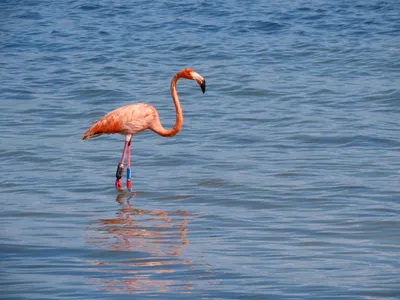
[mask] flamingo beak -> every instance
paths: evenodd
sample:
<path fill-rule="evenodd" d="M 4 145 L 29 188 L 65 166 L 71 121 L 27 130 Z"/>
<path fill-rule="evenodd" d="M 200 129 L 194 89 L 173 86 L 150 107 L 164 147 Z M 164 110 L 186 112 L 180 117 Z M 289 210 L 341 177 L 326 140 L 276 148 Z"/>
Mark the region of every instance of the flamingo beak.
<path fill-rule="evenodd" d="M 200 85 L 202 92 L 205 93 L 206 89 L 206 82 L 204 78 Z"/>
<path fill-rule="evenodd" d="M 190 73 L 193 79 L 194 80 L 199 84 L 203 93 L 205 93 L 206 89 L 206 84 L 205 80 L 202 76 L 195 72 L 192 72 Z"/>

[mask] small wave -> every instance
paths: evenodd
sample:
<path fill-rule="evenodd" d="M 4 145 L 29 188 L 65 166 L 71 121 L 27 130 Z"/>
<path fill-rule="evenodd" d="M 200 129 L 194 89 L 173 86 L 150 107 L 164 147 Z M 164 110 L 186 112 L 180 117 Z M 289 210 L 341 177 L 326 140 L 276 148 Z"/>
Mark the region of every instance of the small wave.
<path fill-rule="evenodd" d="M 343 146 L 347 147 L 356 146 L 387 146 L 389 147 L 400 146 L 400 142 L 392 139 L 379 137 L 368 136 L 364 135 L 344 136 L 338 136 L 316 135 L 307 135 L 302 134 L 291 137 L 303 143 L 311 144 L 315 144 L 316 147 L 324 147 L 328 145 L 335 146 Z"/>
<path fill-rule="evenodd" d="M 240 31 L 240 32 L 253 31 L 260 31 L 268 33 L 274 33 L 283 29 L 286 26 L 279 23 L 267 21 L 260 21 L 262 20 L 255 21 L 251 21 L 239 20 L 234 23 L 236 29 Z"/>

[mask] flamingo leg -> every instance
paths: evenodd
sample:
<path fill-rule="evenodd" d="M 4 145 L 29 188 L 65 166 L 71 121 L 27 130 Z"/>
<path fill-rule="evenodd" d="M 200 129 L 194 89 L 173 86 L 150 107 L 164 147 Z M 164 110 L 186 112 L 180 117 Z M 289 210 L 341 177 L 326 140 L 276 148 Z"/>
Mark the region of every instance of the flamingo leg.
<path fill-rule="evenodd" d="M 128 143 L 127 154 L 127 171 L 126 175 L 127 177 L 127 181 L 126 185 L 128 190 L 131 191 L 132 187 L 131 178 L 131 164 L 130 160 L 131 156 L 131 138 Z"/>
<path fill-rule="evenodd" d="M 130 135 L 126 137 L 126 138 L 124 147 L 121 160 L 117 167 L 116 174 L 116 179 L 115 186 L 118 191 L 119 191 L 122 189 L 122 185 L 120 181 L 121 177 L 122 178 L 124 170 L 124 162 L 126 153 L 128 148 L 128 143 L 129 145 L 131 137 Z"/>

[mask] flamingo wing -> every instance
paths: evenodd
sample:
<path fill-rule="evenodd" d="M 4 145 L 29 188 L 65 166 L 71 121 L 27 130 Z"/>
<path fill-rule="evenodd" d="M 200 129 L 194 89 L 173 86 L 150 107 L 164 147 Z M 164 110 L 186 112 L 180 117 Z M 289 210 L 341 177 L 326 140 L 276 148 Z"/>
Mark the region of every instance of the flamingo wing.
<path fill-rule="evenodd" d="M 150 124 L 158 117 L 155 108 L 147 104 L 140 103 L 138 104 L 133 104 L 121 107 L 108 113 L 93 124 L 85 133 L 82 138 L 84 140 L 97 137 L 103 134 L 122 134 L 126 135 L 130 134 L 133 135 L 149 128 Z"/>

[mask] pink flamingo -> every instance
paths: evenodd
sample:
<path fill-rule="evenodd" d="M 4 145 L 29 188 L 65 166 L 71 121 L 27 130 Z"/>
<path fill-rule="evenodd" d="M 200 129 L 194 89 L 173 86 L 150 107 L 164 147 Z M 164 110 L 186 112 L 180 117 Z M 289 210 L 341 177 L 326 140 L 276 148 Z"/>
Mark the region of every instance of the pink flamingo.
<path fill-rule="evenodd" d="M 166 129 L 162 126 L 156 109 L 150 105 L 141 103 L 124 106 L 108 113 L 93 124 L 85 133 L 81 139 L 84 140 L 97 137 L 103 134 L 120 134 L 125 135 L 125 143 L 121 160 L 117 167 L 115 185 L 117 190 L 122 190 L 122 185 L 120 180 L 123 176 L 125 156 L 127 152 L 127 187 L 130 191 L 132 187 L 131 179 L 130 158 L 130 148 L 132 136 L 139 132 L 149 129 L 163 137 L 168 137 L 175 136 L 181 130 L 183 122 L 183 116 L 176 88 L 177 81 L 181 78 L 191 80 L 195 80 L 200 86 L 204 94 L 206 87 L 206 83 L 203 77 L 190 68 L 186 68 L 178 72 L 172 79 L 170 89 L 176 112 L 176 122 L 172 129 Z"/>

